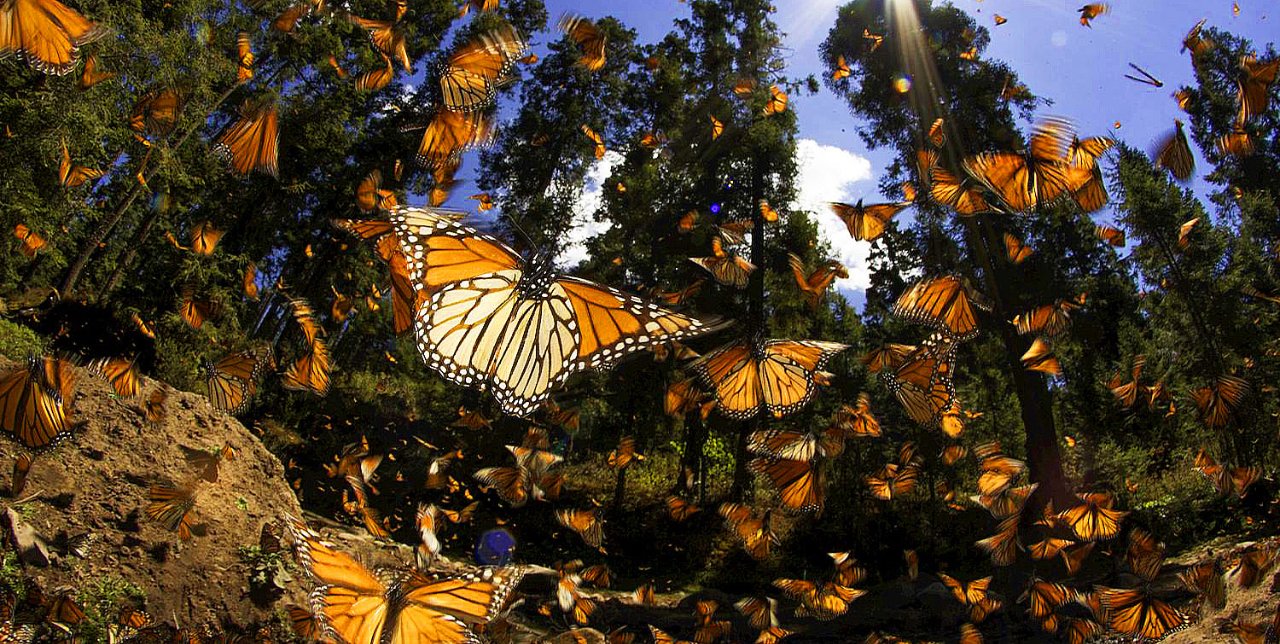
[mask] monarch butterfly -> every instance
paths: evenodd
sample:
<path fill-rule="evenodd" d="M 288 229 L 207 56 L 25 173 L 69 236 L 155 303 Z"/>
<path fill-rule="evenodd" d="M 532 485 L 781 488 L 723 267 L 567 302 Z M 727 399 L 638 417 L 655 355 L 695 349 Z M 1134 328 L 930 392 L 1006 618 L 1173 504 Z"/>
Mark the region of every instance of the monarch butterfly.
<path fill-rule="evenodd" d="M 1121 521 L 1129 513 L 1112 509 L 1113 499 L 1109 494 L 1093 493 L 1094 494 L 1077 495 L 1080 503 L 1059 513 L 1058 518 L 1064 521 L 1078 539 L 1085 541 L 1096 541 L 1109 540 L 1119 534 Z"/>
<path fill-rule="evenodd" d="M 441 73 L 440 82 L 443 103 L 447 109 L 467 112 L 476 111 L 487 107 L 496 95 L 497 88 L 509 81 L 508 74 L 515 60 L 522 56 L 527 45 L 511 27 L 502 27 L 483 33 L 465 45 L 450 57 Z"/>
<path fill-rule="evenodd" d="M 998 14 L 994 14 L 994 22 L 996 26 L 1000 26 L 1008 22 L 1007 18 L 1005 18 Z"/>
<path fill-rule="evenodd" d="M 602 553 L 606 551 L 602 545 L 604 537 L 603 528 L 604 520 L 599 515 L 597 510 L 577 509 L 559 509 L 555 514 L 557 520 L 560 524 L 578 534 L 587 545 L 597 549 Z"/>
<path fill-rule="evenodd" d="M 753 453 L 771 457 L 802 461 L 811 461 L 820 457 L 832 457 L 830 450 L 832 446 L 825 440 L 813 434 L 787 430 L 764 430 L 751 433 L 747 439 L 747 449 Z"/>
<path fill-rule="evenodd" d="M 1063 585 L 1042 580 L 1033 577 L 1028 586 L 1018 601 L 1020 603 L 1025 601 L 1029 602 L 1028 611 L 1031 616 L 1041 619 L 1048 617 L 1058 608 L 1074 600 L 1076 596 L 1075 591 Z"/>
<path fill-rule="evenodd" d="M 776 85 L 771 85 L 769 89 L 770 96 L 764 108 L 763 113 L 766 117 L 781 113 L 786 110 L 788 102 L 788 96 Z"/>
<path fill-rule="evenodd" d="M 790 597 L 799 601 L 801 606 L 797 608 L 797 615 L 805 616 L 810 615 L 820 620 L 830 620 L 842 615 L 847 611 L 849 603 L 867 593 L 865 591 L 852 588 L 833 582 L 817 582 L 795 579 L 774 579 L 773 585 Z"/>
<path fill-rule="evenodd" d="M 945 276 L 913 284 L 894 304 L 894 313 L 909 321 L 933 325 L 956 341 L 965 341 L 976 337 L 978 329 L 977 319 L 974 313 L 974 307 L 983 308 L 987 307 L 968 286 L 957 276 Z"/>
<path fill-rule="evenodd" d="M 1027 370 L 1045 373 L 1055 377 L 1060 376 L 1062 371 L 1060 364 L 1050 345 L 1042 338 L 1037 337 L 1021 357 L 1022 364 Z"/>
<path fill-rule="evenodd" d="M 249 262 L 246 266 L 242 278 L 242 286 L 245 297 L 251 300 L 258 300 L 259 296 L 259 288 L 257 284 L 257 270 L 255 262 Z"/>
<path fill-rule="evenodd" d="M 724 124 L 713 115 L 708 115 L 711 125 L 711 135 L 712 141 L 716 140 L 723 134 L 724 128 Z"/>
<path fill-rule="evenodd" d="M 1217 151 L 1221 156 L 1233 155 L 1241 157 L 1250 156 L 1256 152 L 1256 145 L 1251 135 L 1238 123 L 1229 133 L 1223 135 L 1216 140 L 1215 145 Z"/>
<path fill-rule="evenodd" d="M 874 474 L 866 476 L 864 480 L 874 498 L 884 501 L 891 501 L 914 490 L 917 483 L 920 471 L 918 462 L 913 459 L 907 459 L 906 462 L 888 463 Z"/>
<path fill-rule="evenodd" d="M 963 60 L 969 61 L 973 61 L 977 60 L 978 56 L 978 50 L 976 46 L 973 46 L 968 49 L 960 52 L 959 57 Z"/>
<path fill-rule="evenodd" d="M 166 416 L 165 402 L 167 399 L 167 395 L 163 389 L 157 388 L 144 404 L 144 416 L 149 423 L 155 424 L 163 421 Z"/>
<path fill-rule="evenodd" d="M 1087 295 L 1083 293 L 1075 298 L 1069 300 L 1063 299 L 1048 305 L 1044 305 L 1018 315 L 1013 319 L 1013 323 L 1019 334 L 1025 335 L 1033 333 L 1041 333 L 1048 337 L 1055 337 L 1066 331 L 1070 324 L 1070 313 L 1084 304 Z"/>
<path fill-rule="evenodd" d="M 29 258 L 35 256 L 39 250 L 43 249 L 47 245 L 47 241 L 24 224 L 19 223 L 14 226 L 14 234 L 16 238 L 20 240 L 22 245 L 20 249 L 23 255 Z"/>
<path fill-rule="evenodd" d="M 956 344 L 944 334 L 935 334 L 904 358 L 902 364 L 895 368 L 881 371 L 879 376 L 908 414 L 915 422 L 928 426 L 936 425 L 955 400 L 954 374 Z"/>
<path fill-rule="evenodd" d="M 930 184 L 930 195 L 933 200 L 955 210 L 960 216 L 969 216 L 991 211 L 992 207 L 986 200 L 979 186 L 975 185 L 975 181 L 968 178 L 962 180 L 951 172 L 939 166 L 932 166 L 927 169 L 927 178 Z"/>
<path fill-rule="evenodd" d="M 493 132 L 492 122 L 481 112 L 462 112 L 443 109 L 438 111 L 425 129 L 417 151 L 416 160 L 421 165 L 432 168 L 447 166 L 458 161 L 462 153 L 468 150 L 488 145 L 492 140 Z"/>
<path fill-rule="evenodd" d="M 1184 123 L 1180 120 L 1175 120 L 1175 130 L 1157 141 L 1154 154 L 1156 168 L 1167 169 L 1178 181 L 1186 181 L 1190 179 L 1195 167 L 1194 158 L 1184 130 Z"/>
<path fill-rule="evenodd" d="M 74 391 L 75 375 L 70 361 L 64 358 L 32 356 L 25 367 L 16 368 L 0 379 L 0 426 L 26 447 L 39 449 L 52 445 L 69 436 L 66 418 L 66 408 L 71 404 Z"/>
<path fill-rule="evenodd" d="M 874 204 L 864 206 L 860 199 L 856 204 L 852 205 L 837 202 L 833 202 L 829 204 L 835 214 L 845 223 L 849 233 L 855 240 L 872 241 L 879 237 L 884 231 L 889 221 L 898 213 L 912 204 L 908 202 Z"/>
<path fill-rule="evenodd" d="M 228 442 L 220 448 L 209 450 L 193 449 L 181 446 L 186 461 L 197 473 L 197 477 L 211 483 L 217 483 L 219 476 L 219 467 L 222 462 L 234 460 L 237 450 Z"/>
<path fill-rule="evenodd" d="M 79 89 L 84 90 L 104 81 L 117 76 L 112 72 L 98 71 L 98 57 L 94 54 L 90 54 L 85 59 L 84 65 L 79 79 L 77 85 Z"/>
<path fill-rule="evenodd" d="M 537 257 L 530 265 L 503 242 L 430 210 L 402 208 L 392 218 L 404 246 L 410 279 L 422 302 L 417 311 L 417 338 L 420 352 L 431 367 L 455 383 L 491 389 L 504 412 L 522 417 L 537 408 L 572 374 L 585 369 L 607 367 L 629 353 L 713 331 L 719 326 L 685 316 L 613 289 L 581 279 L 554 275 Z"/>
<path fill-rule="evenodd" d="M 401 571 L 384 582 L 349 556 L 334 549 L 298 520 L 291 518 L 289 524 L 296 550 L 304 568 L 322 585 L 314 595 L 318 619 L 344 642 L 396 641 L 400 642 L 429 641 L 453 644 L 476 641 L 472 626 L 488 623 L 498 616 L 524 572 L 517 568 L 486 568 L 460 575 L 434 578 L 412 571 Z"/>
<path fill-rule="evenodd" d="M 1222 568 L 1218 560 L 1214 559 L 1195 564 L 1179 573 L 1179 581 L 1186 590 L 1202 597 L 1208 601 L 1210 605 L 1219 610 L 1225 606 L 1226 600 L 1226 586 Z"/>
<path fill-rule="evenodd" d="M 700 507 L 676 496 L 669 496 L 666 501 L 669 516 L 675 521 L 679 522 L 683 522 L 693 515 L 701 511 Z"/>
<path fill-rule="evenodd" d="M 908 356 L 917 348 L 917 346 L 894 343 L 886 343 L 862 355 L 860 360 L 868 369 L 872 373 L 878 373 L 887 368 L 895 369 L 903 364 Z"/>
<path fill-rule="evenodd" d="M 330 384 L 330 362 L 326 346 L 323 340 L 317 338 L 310 345 L 309 351 L 297 359 L 282 375 L 284 388 L 289 390 L 308 391 L 320 396 L 327 395 Z"/>
<path fill-rule="evenodd" d="M 635 437 L 625 436 L 619 440 L 618 446 L 609 454 L 607 461 L 608 466 L 612 469 L 623 470 L 627 468 L 635 462 L 644 460 L 645 456 L 636 451 Z"/>
<path fill-rule="evenodd" d="M 310 14 L 313 6 L 310 1 L 304 1 L 287 7 L 273 19 L 271 25 L 273 29 L 282 33 L 291 33 L 295 31 L 298 23 L 303 17 Z M 336 64 L 336 57 L 334 61 Z"/>
<path fill-rule="evenodd" d="M 382 54 L 383 65 L 367 72 L 361 74 L 356 78 L 355 85 L 357 91 L 366 92 L 376 92 L 386 87 L 395 76 L 395 69 L 391 59 L 384 54 Z"/>
<path fill-rule="evenodd" d="M 773 223 L 778 221 L 779 217 L 779 213 L 764 199 L 760 199 L 758 205 L 762 220 L 767 223 Z"/>
<path fill-rule="evenodd" d="M 946 140 L 945 129 L 945 120 L 942 118 L 937 118 L 931 125 L 927 134 L 927 138 L 932 145 L 937 148 L 942 148 L 945 144 Z"/>
<path fill-rule="evenodd" d="M 207 320 L 217 314 L 219 308 L 215 302 L 196 297 L 193 290 L 189 288 L 184 290 L 182 300 L 179 305 L 179 315 L 190 327 L 199 330 Z"/>
<path fill-rule="evenodd" d="M 825 479 L 816 462 L 808 460 L 796 460 L 774 457 L 755 458 L 748 464 L 751 470 L 767 479 L 778 492 L 781 507 L 801 512 L 820 512 L 824 506 L 825 488 Z"/>
<path fill-rule="evenodd" d="M 831 78 L 834 82 L 849 77 L 851 74 L 851 70 L 846 61 L 843 55 L 838 55 L 835 68 L 832 72 Z"/>
<path fill-rule="evenodd" d="M 12 0 L 0 6 L 0 55 L 16 53 L 23 58 L 39 73 L 63 75 L 74 70 L 79 47 L 101 36 L 106 32 L 85 17 L 56 0 Z"/>
<path fill-rule="evenodd" d="M 1095 227 L 1095 233 L 1099 239 L 1114 247 L 1123 247 L 1126 242 L 1125 232 L 1115 227 L 1100 224 Z"/>
<path fill-rule="evenodd" d="M 1022 461 L 1004 455 L 999 442 L 991 442 L 975 447 L 975 455 L 980 459 L 978 487 L 979 494 L 988 497 L 997 495 L 1010 488 L 1016 480 L 1026 469 L 1026 464 Z"/>
<path fill-rule="evenodd" d="M 1036 252 L 1016 237 L 1006 232 L 1003 237 L 1006 250 L 1006 256 L 1009 262 L 1014 265 L 1020 265 Z"/>
<path fill-rule="evenodd" d="M 1221 429 L 1227 425 L 1252 388 L 1247 381 L 1235 376 L 1224 375 L 1216 378 L 1208 385 L 1194 389 L 1190 392 L 1199 412 L 1201 422 L 1211 429 Z"/>
<path fill-rule="evenodd" d="M 1074 136 L 1068 148 L 1067 158 L 1072 165 L 1087 168 L 1093 168 L 1099 158 L 1116 144 L 1116 140 L 1110 137 L 1103 136 L 1099 137 L 1090 137 L 1082 140 Z"/>
<path fill-rule="evenodd" d="M 176 532 L 182 541 L 191 540 L 194 523 L 194 510 L 195 500 L 193 488 L 182 486 L 152 485 L 149 491 L 149 503 L 144 512 L 148 518 L 159 521 L 167 530 Z"/>
<path fill-rule="evenodd" d="M 1109 7 L 1107 3 L 1089 3 L 1078 9 L 1080 16 L 1079 21 L 1082 26 L 1091 27 L 1091 21 L 1099 16 L 1109 12 Z"/>
<path fill-rule="evenodd" d="M 12 477 L 9 492 L 11 498 L 18 498 L 25 488 L 27 480 L 33 461 L 31 455 L 24 452 L 19 454 L 15 459 L 12 471 Z"/>
<path fill-rule="evenodd" d="M 1015 514 L 1004 519 L 998 524 L 996 533 L 989 537 L 976 541 L 974 544 L 989 555 L 994 566 L 1005 566 L 1012 565 L 1016 560 L 1020 545 L 1018 539 L 1018 526 L 1021 515 Z M 988 604 L 988 600 L 984 600 L 970 607 L 970 618 L 976 621 L 981 621 L 987 614 L 1000 606 Z"/>
<path fill-rule="evenodd" d="M 867 53 L 873 53 L 882 45 L 885 38 L 884 34 L 875 34 L 864 28 L 863 38 L 867 43 L 869 48 Z"/>
<path fill-rule="evenodd" d="M 278 112 L 274 105 L 255 108 L 246 102 L 240 112 L 240 119 L 226 129 L 218 139 L 214 149 L 216 153 L 228 161 L 233 172 L 240 175 L 247 175 L 255 169 L 275 177 L 278 173 Z"/>
<path fill-rule="evenodd" d="M 1132 81 L 1151 86 L 1156 88 L 1160 88 L 1164 86 L 1164 82 L 1151 74 L 1144 69 L 1133 63 L 1128 63 L 1129 67 L 1139 74 L 1139 76 L 1135 76 L 1125 73 L 1124 77 Z"/>
<path fill-rule="evenodd" d="M 1033 559 L 1040 561 L 1051 559 L 1058 556 L 1065 548 L 1076 543 L 1068 539 L 1064 539 L 1050 536 L 1047 536 L 1040 541 L 1028 544 L 1027 550 Z"/>
<path fill-rule="evenodd" d="M 473 7 L 480 12 L 487 12 L 496 10 L 499 5 L 499 0 L 464 0 L 461 4 L 459 10 L 460 11 L 459 18 L 464 17 L 468 14 Z"/>
<path fill-rule="evenodd" d="M 1166 603 L 1150 596 L 1142 589 L 1120 589 L 1099 587 L 1098 594 L 1109 618 L 1109 626 L 1116 631 L 1149 640 L 1158 640 L 1175 631 L 1184 627 L 1187 622 L 1186 616 Z"/>
<path fill-rule="evenodd" d="M 1238 497 L 1243 498 L 1247 492 L 1248 488 L 1260 478 L 1262 473 L 1261 468 L 1255 466 L 1230 468 L 1223 464 L 1217 463 L 1202 447 L 1194 460 L 1194 468 L 1207 478 L 1212 483 L 1219 494 L 1226 496 L 1234 491 Z"/>
<path fill-rule="evenodd" d="M 849 274 L 846 268 L 838 262 L 833 260 L 828 260 L 811 273 L 807 269 L 802 259 L 794 254 L 789 254 L 789 262 L 796 282 L 811 309 L 816 309 L 822 297 L 836 278 L 848 278 Z"/>
<path fill-rule="evenodd" d="M 59 181 L 64 187 L 75 188 L 80 186 L 89 181 L 95 180 L 105 173 L 101 170 L 81 166 L 73 165 L 71 159 L 67 145 L 64 140 L 61 148 L 62 154 L 59 169 Z"/>
<path fill-rule="evenodd" d="M 1250 550 L 1242 554 L 1236 566 L 1228 573 L 1235 581 L 1240 588 L 1249 588 L 1255 586 L 1276 562 L 1276 552 L 1271 546 L 1262 546 L 1255 549 Z"/>
<path fill-rule="evenodd" d="M 881 436 L 881 428 L 879 422 L 872 413 L 868 394 L 860 393 L 854 406 L 843 404 L 834 414 L 832 423 L 834 428 L 839 430 L 841 437 L 853 436 L 876 437 Z"/>
<path fill-rule="evenodd" d="M 1037 488 L 1039 484 L 1031 484 L 1003 489 L 993 495 L 979 495 L 971 498 L 990 512 L 994 519 L 1005 519 L 1019 514 L 1022 510 L 1030 496 Z"/>
<path fill-rule="evenodd" d="M 1043 120 L 1035 125 L 1027 151 L 1023 153 L 996 152 L 967 157 L 963 163 L 966 171 L 998 196 L 1014 212 L 1025 212 L 1050 203 L 1064 194 L 1079 189 L 1089 178 L 1092 169 L 1072 165 L 1067 158 L 1067 148 L 1074 135 L 1074 128 L 1068 120 L 1054 117 Z"/>
<path fill-rule="evenodd" d="M 184 95 L 173 89 L 155 89 L 142 94 L 135 103 L 130 114 L 129 127 L 135 131 L 156 135 L 166 135 L 172 131 L 175 126 L 184 103 Z"/>
<path fill-rule="evenodd" d="M 732 89 L 735 95 L 742 97 L 751 94 L 757 86 L 756 80 L 752 78 L 747 78 L 743 77 L 736 80 Z"/>
<path fill-rule="evenodd" d="M 767 597 L 745 597 L 734 604 L 735 608 L 746 617 L 750 626 L 758 630 L 765 630 L 778 626 L 778 620 L 776 614 L 777 600 Z"/>
<path fill-rule="evenodd" d="M 382 55 L 398 61 L 407 73 L 412 73 L 410 60 L 406 48 L 406 37 L 399 24 L 392 22 L 367 19 L 352 15 L 348 17 L 351 22 L 368 31 L 370 39 L 374 46 Z"/>
<path fill-rule="evenodd" d="M 214 228 L 210 222 L 199 222 L 192 230 L 191 235 L 191 250 L 198 255 L 207 256 L 212 255 L 218 243 L 226 232 Z"/>
<path fill-rule="evenodd" d="M 112 386 L 117 395 L 123 397 L 133 397 L 139 394 L 140 376 L 136 364 L 136 356 L 130 359 L 122 358 L 103 358 L 92 361 L 86 367 L 89 371 L 107 380 Z"/>
<path fill-rule="evenodd" d="M 1238 81 L 1238 99 L 1240 110 L 1237 124 L 1241 124 L 1266 111 L 1269 100 L 1270 87 L 1276 80 L 1280 67 L 1280 57 L 1261 63 L 1253 53 L 1241 57 L 1239 65 L 1242 74 Z"/>
<path fill-rule="evenodd" d="M 256 390 L 256 381 L 269 359 L 267 355 L 260 356 L 256 350 L 247 350 L 225 356 L 216 363 L 205 360 L 202 365 L 210 402 L 214 408 L 233 414 L 238 414 L 247 409 L 250 400 Z"/>
<path fill-rule="evenodd" d="M 847 348 L 845 344 L 812 340 L 808 341 L 776 340 L 758 341 L 738 340 L 710 352 L 690 365 L 715 397 L 720 411 L 729 418 L 741 420 L 749 419 L 766 410 L 775 417 L 781 417 L 797 411 L 811 400 L 817 389 L 816 375 L 831 357 Z"/>
<path fill-rule="evenodd" d="M 242 31 L 237 34 L 236 44 L 237 48 L 236 58 L 237 66 L 237 83 L 240 84 L 252 79 L 254 75 L 253 69 L 255 57 L 252 51 L 250 38 L 248 32 Z"/>
<path fill-rule="evenodd" d="M 590 127 L 583 123 L 580 128 L 583 133 L 593 143 L 593 151 L 594 157 L 598 160 L 603 158 L 607 150 L 603 138 Z"/>
<path fill-rule="evenodd" d="M 1070 190 L 1070 197 L 1084 213 L 1093 213 L 1103 208 L 1109 200 L 1103 181 L 1100 166 L 1093 165 L 1086 179 L 1076 187 Z"/>
<path fill-rule="evenodd" d="M 739 503 L 722 503 L 718 511 L 724 519 L 727 527 L 742 544 L 749 555 L 756 559 L 763 559 L 768 556 L 773 546 L 780 543 L 770 525 L 771 511 L 766 511 L 762 516 L 758 516 L 748 507 Z"/>
<path fill-rule="evenodd" d="M 606 61 L 605 48 L 607 40 L 606 34 L 596 25 L 586 18 L 577 15 L 563 14 L 557 22 L 557 28 L 567 34 L 584 52 L 577 63 L 590 72 L 596 72 L 603 68 Z"/>

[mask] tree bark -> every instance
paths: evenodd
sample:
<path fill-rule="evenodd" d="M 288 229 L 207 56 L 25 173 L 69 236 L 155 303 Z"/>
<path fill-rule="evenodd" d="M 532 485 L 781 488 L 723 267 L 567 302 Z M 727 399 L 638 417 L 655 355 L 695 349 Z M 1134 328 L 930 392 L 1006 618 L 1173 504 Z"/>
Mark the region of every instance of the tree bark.
<path fill-rule="evenodd" d="M 1030 346 L 1031 340 L 1018 335 L 1015 328 L 1008 322 L 1013 316 L 1007 307 L 1009 288 L 1001 281 L 1008 271 L 997 270 L 990 248 L 1000 248 L 1002 243 L 983 215 L 964 218 L 967 246 L 981 264 L 984 286 L 992 302 L 992 321 L 999 331 L 999 336 L 1004 348 L 1006 367 L 1013 382 L 1025 431 L 1025 448 L 1031 481 L 1038 484 L 1034 508 L 1050 500 L 1060 509 L 1074 505 L 1075 501 L 1064 475 L 1052 409 L 1052 400 L 1043 376 L 1025 369 L 1020 358 Z M 983 218 L 979 225 L 978 218 Z"/>

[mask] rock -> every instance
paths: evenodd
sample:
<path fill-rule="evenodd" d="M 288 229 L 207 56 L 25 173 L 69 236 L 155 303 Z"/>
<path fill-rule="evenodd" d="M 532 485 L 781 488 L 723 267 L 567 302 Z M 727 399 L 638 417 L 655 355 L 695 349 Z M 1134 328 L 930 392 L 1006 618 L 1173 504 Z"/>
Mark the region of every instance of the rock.
<path fill-rule="evenodd" d="M 5 511 L 4 518 L 5 526 L 13 537 L 17 550 L 19 559 L 26 564 L 41 567 L 47 567 L 51 560 L 48 546 L 34 528 L 24 522 L 15 509 L 10 508 Z"/>

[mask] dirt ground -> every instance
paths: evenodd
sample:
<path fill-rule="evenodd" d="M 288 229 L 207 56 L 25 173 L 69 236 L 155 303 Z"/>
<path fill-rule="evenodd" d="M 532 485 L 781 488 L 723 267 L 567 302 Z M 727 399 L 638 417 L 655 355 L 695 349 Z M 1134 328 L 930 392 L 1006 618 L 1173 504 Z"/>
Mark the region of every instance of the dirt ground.
<path fill-rule="evenodd" d="M 227 414 L 214 410 L 203 396 L 181 392 L 148 378 L 136 400 L 118 398 L 106 382 L 78 368 L 77 391 L 70 418 L 80 425 L 72 437 L 48 452 L 36 454 L 20 505 L 10 496 L 2 505 L 15 507 L 22 519 L 49 543 L 55 559 L 47 568 L 26 564 L 22 572 L 47 594 L 61 588 L 81 590 L 119 579 L 136 584 L 145 594 L 145 610 L 158 620 L 209 632 L 242 628 L 269 620 L 286 602 L 304 602 L 303 584 L 291 584 L 281 601 L 255 601 L 250 592 L 250 567 L 240 553 L 241 546 L 257 545 L 263 524 L 301 513 L 298 502 L 285 480 L 281 463 L 243 426 Z M 152 483 L 183 483 L 195 475 L 181 448 L 215 450 L 226 443 L 238 452 L 233 460 L 221 462 L 217 483 L 199 482 L 195 505 L 197 536 L 185 542 L 143 513 Z M 144 420 L 143 402 L 157 387 L 167 392 L 167 418 L 153 425 Z M 58 544 L 83 533 L 96 535 L 85 559 L 59 553 Z M 0 440 L 0 469 L 7 480 L 14 459 L 24 448 L 14 440 Z M 14 361 L 0 359 L 0 374 L 18 365 Z"/>

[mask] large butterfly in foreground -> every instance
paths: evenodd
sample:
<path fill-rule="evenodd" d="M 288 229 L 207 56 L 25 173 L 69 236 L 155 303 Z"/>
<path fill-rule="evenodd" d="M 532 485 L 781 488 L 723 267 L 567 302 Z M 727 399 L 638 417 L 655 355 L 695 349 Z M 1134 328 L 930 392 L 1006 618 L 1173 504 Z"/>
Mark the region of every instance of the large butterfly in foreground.
<path fill-rule="evenodd" d="M 26 366 L 15 369 L 0 378 L 0 427 L 28 448 L 46 448 L 69 435 L 66 414 L 74 392 L 75 375 L 70 362 L 64 358 L 46 357 L 31 357 Z"/>
<path fill-rule="evenodd" d="M 486 568 L 456 576 L 434 577 L 410 570 L 384 570 L 374 574 L 345 553 L 337 551 L 297 519 L 290 519 L 288 523 L 298 557 L 307 571 L 322 585 L 311 595 L 317 619 L 344 642 L 355 644 L 430 642 L 445 644 L 471 644 L 483 641 L 471 630 L 474 626 L 486 624 L 501 614 L 511 593 L 525 574 L 520 568 Z"/>
<path fill-rule="evenodd" d="M 797 411 L 811 400 L 823 378 L 820 370 L 832 356 L 846 349 L 848 345 L 827 341 L 766 340 L 740 340 L 710 352 L 691 365 L 714 395 L 720 411 L 729 418 L 744 420 L 752 418 L 765 409 L 775 417 L 781 417 Z"/>
<path fill-rule="evenodd" d="M 0 4 L 0 56 L 17 53 L 41 73 L 64 75 L 74 69 L 80 46 L 101 36 L 107 32 L 77 12 L 55 0 L 9 0 Z"/>
<path fill-rule="evenodd" d="M 523 417 L 534 411 L 571 375 L 582 370 L 606 368 L 628 354 L 673 341 L 704 334 L 722 327 L 718 321 L 701 321 L 612 288 L 575 277 L 556 275 L 550 262 L 540 256 L 527 261 L 501 240 L 459 223 L 452 216 L 429 209 L 402 207 L 391 218 L 405 255 L 409 276 L 419 301 L 415 327 L 419 349 L 428 365 L 454 383 L 491 390 L 505 413 Z"/>

